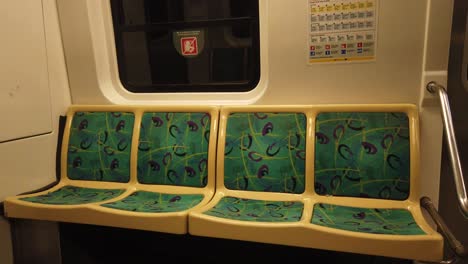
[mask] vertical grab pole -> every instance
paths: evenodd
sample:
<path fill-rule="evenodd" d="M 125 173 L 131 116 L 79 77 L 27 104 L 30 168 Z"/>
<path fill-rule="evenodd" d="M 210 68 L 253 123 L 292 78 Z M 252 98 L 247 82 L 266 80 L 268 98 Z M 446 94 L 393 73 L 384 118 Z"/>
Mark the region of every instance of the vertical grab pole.
<path fill-rule="evenodd" d="M 464 181 L 462 169 L 457 146 L 453 124 L 451 112 L 448 98 L 447 93 L 444 87 L 440 85 L 435 82 L 429 82 L 425 88 L 432 94 L 437 94 L 440 100 L 442 116 L 444 127 L 445 133 L 445 137 L 449 151 L 449 155 L 458 199 L 460 209 L 464 217 L 468 219 L 468 202 L 467 193 Z"/>

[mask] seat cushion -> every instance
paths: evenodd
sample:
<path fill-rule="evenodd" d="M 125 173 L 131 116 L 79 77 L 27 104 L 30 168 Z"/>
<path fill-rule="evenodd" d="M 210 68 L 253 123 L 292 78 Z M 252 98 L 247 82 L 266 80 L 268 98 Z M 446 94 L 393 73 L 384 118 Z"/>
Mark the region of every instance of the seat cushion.
<path fill-rule="evenodd" d="M 305 176 L 306 116 L 302 113 L 285 112 L 279 113 L 262 113 L 258 112 L 248 113 L 230 113 L 226 129 L 224 164 L 224 183 L 227 188 L 233 190 L 292 193 L 303 193 L 305 189 Z"/>
<path fill-rule="evenodd" d="M 73 117 L 70 129 L 70 133 L 67 156 L 67 177 L 73 180 L 103 181 L 116 182 L 128 182 L 130 179 L 130 158 L 134 121 L 134 113 L 108 112 L 76 112 Z"/>
<path fill-rule="evenodd" d="M 126 190 L 122 189 L 105 189 L 85 188 L 73 186 L 64 186 L 64 187 L 49 193 L 42 195 L 35 196 L 23 198 L 20 198 L 20 200 L 26 201 L 34 203 L 46 204 L 63 205 L 72 205 L 85 204 L 90 203 L 99 202 L 112 199 L 122 194 Z"/>
<path fill-rule="evenodd" d="M 137 177 L 139 182 L 145 184 L 171 185 L 197 187 L 206 187 L 208 179 L 208 154 L 210 134 L 211 117 L 209 113 L 201 112 L 186 113 L 186 112 L 175 113 L 167 112 L 150 112 L 143 114 L 138 146 L 138 162 Z"/>
<path fill-rule="evenodd" d="M 246 199 L 234 197 L 224 197 L 213 207 L 203 213 L 205 214 L 228 219 L 245 221 L 268 222 L 296 222 L 301 219 L 304 205 L 300 202 L 282 201 L 274 201 L 262 200 Z"/>
<path fill-rule="evenodd" d="M 408 199 L 410 187 L 410 153 L 409 120 L 406 113 L 398 112 L 332 112 L 318 114 L 316 122 L 315 165 L 315 192 L 321 195 L 344 196 L 400 200 Z"/>
<path fill-rule="evenodd" d="M 343 206 L 319 203 L 314 205 L 313 214 L 311 223 L 322 226 L 356 232 L 378 234 L 405 235 L 424 235 L 425 233 L 416 223 L 411 213 L 404 209 L 374 209 L 354 207 Z"/>
<path fill-rule="evenodd" d="M 201 194 L 168 194 L 143 191 L 138 191 L 121 200 L 110 203 L 102 204 L 102 206 L 115 209 L 128 211 L 152 213 L 177 212 L 189 209 L 195 206 L 201 202 L 204 196 Z"/>

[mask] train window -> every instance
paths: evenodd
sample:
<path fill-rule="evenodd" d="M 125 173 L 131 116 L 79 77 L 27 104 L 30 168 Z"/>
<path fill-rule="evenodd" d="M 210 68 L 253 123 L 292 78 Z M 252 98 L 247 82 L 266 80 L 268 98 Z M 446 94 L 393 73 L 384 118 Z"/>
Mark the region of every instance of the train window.
<path fill-rule="evenodd" d="M 178 92 L 242 92 L 252 90 L 258 83 L 260 76 L 259 10 L 258 0 L 110 0 L 112 12 L 120 80 L 127 90 L 137 93 Z"/>

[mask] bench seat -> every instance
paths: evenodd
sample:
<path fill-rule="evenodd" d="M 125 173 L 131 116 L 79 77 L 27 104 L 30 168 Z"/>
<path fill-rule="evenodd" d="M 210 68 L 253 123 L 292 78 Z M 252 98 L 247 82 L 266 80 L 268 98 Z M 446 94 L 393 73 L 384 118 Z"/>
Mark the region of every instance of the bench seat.
<path fill-rule="evenodd" d="M 196 235 L 312 248 L 426 261 L 441 261 L 443 254 L 443 238 L 425 221 L 419 203 L 419 167 L 418 116 L 417 109 L 411 105 L 374 105 L 366 106 L 328 105 L 324 106 L 227 106 L 220 109 L 220 131 L 218 140 L 216 194 L 209 204 L 189 212 L 189 233 Z"/>
<path fill-rule="evenodd" d="M 395 105 L 271 105 L 186 107 L 182 106 L 73 106 L 69 111 L 64 135 L 61 162 L 61 179 L 58 185 L 45 192 L 6 198 L 5 210 L 8 217 L 25 218 L 120 227 L 162 232 L 248 241 L 391 257 L 424 261 L 441 261 L 443 256 L 443 238 L 424 218 L 419 204 L 421 177 L 419 170 L 419 123 L 417 107 L 400 103 Z"/>
<path fill-rule="evenodd" d="M 155 107 L 125 106 L 74 106 L 68 111 L 61 156 L 61 179 L 58 185 L 44 192 L 7 198 L 5 202 L 5 210 L 8 217 L 103 225 L 180 234 L 187 234 L 187 219 L 189 210 L 206 204 L 214 195 L 214 173 L 218 115 L 218 108 L 209 106 L 204 107 L 170 106 Z"/>

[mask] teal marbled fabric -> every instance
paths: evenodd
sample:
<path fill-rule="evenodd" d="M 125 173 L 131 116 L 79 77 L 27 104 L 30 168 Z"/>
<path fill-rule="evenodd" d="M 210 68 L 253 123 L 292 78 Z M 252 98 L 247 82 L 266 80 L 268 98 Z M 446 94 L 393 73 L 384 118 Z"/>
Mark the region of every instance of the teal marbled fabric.
<path fill-rule="evenodd" d="M 130 177 L 130 159 L 131 143 L 134 125 L 134 113 L 106 112 L 76 112 L 72 121 L 68 148 L 67 167 L 68 178 L 75 180 L 103 181 L 116 182 L 128 182 Z"/>
<path fill-rule="evenodd" d="M 347 196 L 376 198 L 398 200 L 405 200 L 409 196 L 410 184 L 410 158 L 409 125 L 408 118 L 405 113 L 358 113 L 322 113 L 318 115 L 316 125 L 315 162 L 315 191 L 321 195 Z"/>
<path fill-rule="evenodd" d="M 207 185 L 208 169 L 208 150 L 210 134 L 210 128 L 211 118 L 209 113 L 164 113 L 145 113 L 142 118 L 141 129 L 138 148 L 138 160 L 137 175 L 139 183 L 150 184 L 172 185 L 198 187 L 203 187 Z"/>
<path fill-rule="evenodd" d="M 293 193 L 303 193 L 305 188 L 305 150 L 306 116 L 302 113 L 232 113 L 228 118 L 225 147 L 224 172 L 224 183 L 226 188 L 236 190 Z"/>
<path fill-rule="evenodd" d="M 123 199 L 115 202 L 102 204 L 102 206 L 115 209 L 128 211 L 152 213 L 178 212 L 192 208 L 201 202 L 204 196 L 200 194 L 169 194 L 157 193 L 142 191 L 138 191 Z"/>
<path fill-rule="evenodd" d="M 120 189 L 104 189 L 84 188 L 72 186 L 66 186 L 57 190 L 44 195 L 34 196 L 35 197 L 20 198 L 20 200 L 36 203 L 44 204 L 63 205 L 74 205 L 91 203 L 105 201 L 116 197 L 122 194 L 126 190 Z"/>
<path fill-rule="evenodd" d="M 223 197 L 214 207 L 204 212 L 204 214 L 217 217 L 235 220 L 261 222 L 296 222 L 301 219 L 304 205 L 300 202 L 272 201 L 247 199 L 243 199 L 235 197 Z"/>
<path fill-rule="evenodd" d="M 404 209 L 374 209 L 353 207 L 341 206 L 326 204 L 315 204 L 313 211 L 313 217 L 311 223 L 327 227 L 357 232 L 377 234 L 406 235 L 424 235 L 425 233 L 416 223 L 410 212 Z"/>

